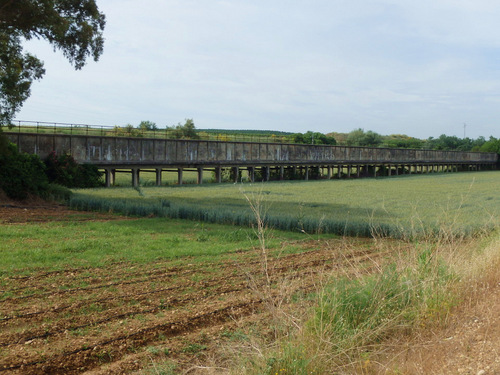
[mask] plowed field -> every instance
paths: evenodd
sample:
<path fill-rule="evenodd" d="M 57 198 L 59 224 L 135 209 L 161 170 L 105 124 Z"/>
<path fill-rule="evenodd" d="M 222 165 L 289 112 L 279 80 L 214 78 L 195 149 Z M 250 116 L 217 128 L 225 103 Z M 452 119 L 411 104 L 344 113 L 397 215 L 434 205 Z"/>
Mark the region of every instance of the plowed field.
<path fill-rule="evenodd" d="M 104 268 L 78 268 L 49 272 L 40 272 L 21 277 L 4 277 L 0 282 L 0 373 L 27 374 L 128 373 L 167 360 L 174 360 L 182 368 L 188 368 L 216 348 L 235 327 L 266 320 L 269 313 L 268 304 L 276 300 L 283 305 L 290 303 L 292 294 L 313 292 L 319 276 L 330 270 L 341 270 L 351 263 L 372 265 L 373 259 L 382 255 L 366 248 L 364 240 L 353 241 L 347 246 L 341 240 L 321 241 L 312 240 L 301 242 L 302 252 L 284 255 L 272 254 L 267 265 L 271 283 L 267 282 L 257 250 L 235 252 L 232 262 L 212 261 L 201 266 L 187 259 L 173 261 L 158 261 L 144 266 L 125 262 L 111 264 Z M 47 220 L 54 212 L 59 221 L 69 216 L 73 221 L 75 213 L 62 208 L 38 207 L 2 207 L 2 225 L 22 225 L 25 221 Z M 100 215 L 93 216 L 92 220 L 115 220 L 123 218 Z"/>

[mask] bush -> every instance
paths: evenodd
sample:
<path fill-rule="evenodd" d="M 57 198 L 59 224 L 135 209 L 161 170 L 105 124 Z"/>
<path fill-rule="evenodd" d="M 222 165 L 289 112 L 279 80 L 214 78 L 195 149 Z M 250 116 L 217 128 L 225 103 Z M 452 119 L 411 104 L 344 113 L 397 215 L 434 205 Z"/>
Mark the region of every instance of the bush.
<path fill-rule="evenodd" d="M 45 166 L 38 156 L 24 153 L 19 153 L 16 146 L 12 143 L 8 143 L 3 138 L 2 142 L 4 146 L 1 150 L 0 155 L 0 187 L 9 198 L 19 200 L 25 199 L 30 195 L 42 196 L 48 189 L 48 180 L 45 171 Z M 0 135 L 0 139 L 4 137 Z"/>
<path fill-rule="evenodd" d="M 103 186 L 102 177 L 96 166 L 88 164 L 78 164 L 71 155 L 67 154 L 58 156 L 55 152 L 52 152 L 45 161 L 47 176 L 50 182 L 55 183 L 70 188 L 90 188 Z"/>

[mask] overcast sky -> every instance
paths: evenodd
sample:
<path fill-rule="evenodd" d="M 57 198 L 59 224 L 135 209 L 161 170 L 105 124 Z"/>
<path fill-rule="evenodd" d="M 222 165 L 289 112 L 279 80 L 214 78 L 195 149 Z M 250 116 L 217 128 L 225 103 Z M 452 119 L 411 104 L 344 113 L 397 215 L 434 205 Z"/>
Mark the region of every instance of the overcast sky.
<path fill-rule="evenodd" d="M 160 127 L 171 126 L 192 117 L 197 128 L 262 129 L 298 132 L 348 132 L 358 127 L 384 134 L 405 134 L 420 138 L 437 137 L 442 134 L 463 136 L 466 122 L 466 137 L 500 136 L 500 3 L 496 0 L 152 0 L 97 0 L 97 4 L 107 17 L 104 52 L 97 64 L 91 60 L 81 71 L 75 71 L 63 56 L 44 41 L 26 43 L 26 49 L 45 61 L 46 76 L 32 85 L 32 94 L 15 118 L 25 120 L 111 125 L 137 124 L 143 120 L 153 121 Z"/>

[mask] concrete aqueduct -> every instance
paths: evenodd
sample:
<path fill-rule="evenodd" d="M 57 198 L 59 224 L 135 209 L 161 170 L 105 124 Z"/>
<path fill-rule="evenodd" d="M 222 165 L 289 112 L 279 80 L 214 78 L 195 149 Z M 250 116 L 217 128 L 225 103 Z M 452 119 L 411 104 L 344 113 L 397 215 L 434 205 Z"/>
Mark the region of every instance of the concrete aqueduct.
<path fill-rule="evenodd" d="M 285 179 L 285 169 L 301 170 L 305 179 L 309 178 L 311 169 L 320 170 L 326 178 L 344 175 L 351 177 L 386 175 L 394 175 L 404 173 L 424 173 L 498 169 L 498 154 L 491 153 L 358 147 L 246 142 L 231 142 L 196 140 L 179 140 L 104 136 L 6 132 L 9 139 L 18 145 L 20 151 L 39 155 L 42 159 L 54 151 L 59 154 L 70 153 L 79 163 L 93 163 L 105 172 L 107 186 L 113 185 L 116 172 L 131 172 L 133 186 L 139 185 L 139 175 L 141 171 L 155 171 L 157 186 L 162 184 L 162 172 L 168 171 L 177 173 L 179 185 L 183 183 L 183 171 L 196 169 L 199 183 L 203 182 L 203 171 L 214 171 L 216 181 L 221 182 L 223 169 L 232 168 L 234 177 L 242 170 L 246 170 L 251 181 L 255 180 L 255 172 L 259 169 L 262 180 L 269 180 L 272 169 L 280 179 Z"/>

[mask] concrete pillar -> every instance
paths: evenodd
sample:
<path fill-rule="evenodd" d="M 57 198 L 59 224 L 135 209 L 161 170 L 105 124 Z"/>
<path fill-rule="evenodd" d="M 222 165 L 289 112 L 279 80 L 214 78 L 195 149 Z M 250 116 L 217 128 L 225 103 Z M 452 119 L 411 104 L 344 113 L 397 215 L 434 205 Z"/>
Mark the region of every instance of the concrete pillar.
<path fill-rule="evenodd" d="M 215 182 L 217 183 L 221 183 L 222 181 L 222 168 L 220 167 L 216 167 L 215 170 Z"/>
<path fill-rule="evenodd" d="M 398 164 L 396 164 L 395 167 L 395 173 L 397 177 L 399 174 L 399 168 L 400 168 Z"/>
<path fill-rule="evenodd" d="M 284 166 L 280 166 L 279 169 L 279 176 L 280 180 L 284 180 Z"/>
<path fill-rule="evenodd" d="M 338 178 L 341 179 L 342 175 L 342 171 L 343 167 L 342 165 L 338 165 L 337 167 L 338 171 L 337 170 L 338 174 Z"/>
<path fill-rule="evenodd" d="M 332 166 L 327 166 L 327 179 L 331 179 L 332 177 Z"/>
<path fill-rule="evenodd" d="M 270 167 L 264 167 L 264 179 L 267 183 L 270 179 Z"/>
<path fill-rule="evenodd" d="M 160 168 L 156 168 L 155 172 L 156 174 L 156 184 L 157 186 L 161 186 L 162 182 L 162 169 Z"/>
<path fill-rule="evenodd" d="M 250 181 L 250 182 L 254 182 L 255 178 L 255 168 L 253 167 L 248 167 L 248 177 Z"/>
<path fill-rule="evenodd" d="M 305 180 L 307 181 L 309 178 L 309 168 L 307 165 L 305 168 Z"/>
<path fill-rule="evenodd" d="M 377 175 L 377 165 L 375 165 L 373 166 L 374 170 L 374 176 L 376 179 Z"/>
<path fill-rule="evenodd" d="M 357 178 L 360 178 L 360 165 L 358 165 L 356 166 L 357 172 Z"/>
<path fill-rule="evenodd" d="M 134 168 L 131 170 L 132 174 L 132 186 L 134 187 L 138 187 L 139 185 L 140 172 L 139 168 Z"/>
<path fill-rule="evenodd" d="M 198 167 L 197 170 L 197 184 L 202 184 L 203 182 L 203 169 L 202 167 Z"/>
<path fill-rule="evenodd" d="M 388 173 L 389 178 L 392 174 L 392 169 L 391 171 L 392 166 L 390 164 L 387 166 L 388 170 L 387 168 L 388 172 Z"/>
<path fill-rule="evenodd" d="M 234 177 L 234 183 L 237 183 L 238 182 L 239 174 L 239 167 L 234 167 L 232 168 Z"/>
<path fill-rule="evenodd" d="M 183 183 L 183 168 L 178 168 L 178 185 L 182 185 Z"/>
<path fill-rule="evenodd" d="M 347 174 L 349 179 L 350 179 L 352 170 L 352 165 L 348 165 L 347 170 Z"/>
<path fill-rule="evenodd" d="M 115 170 L 106 168 L 105 170 L 104 168 L 105 178 L 105 186 L 108 187 L 114 185 L 114 171 Z"/>

